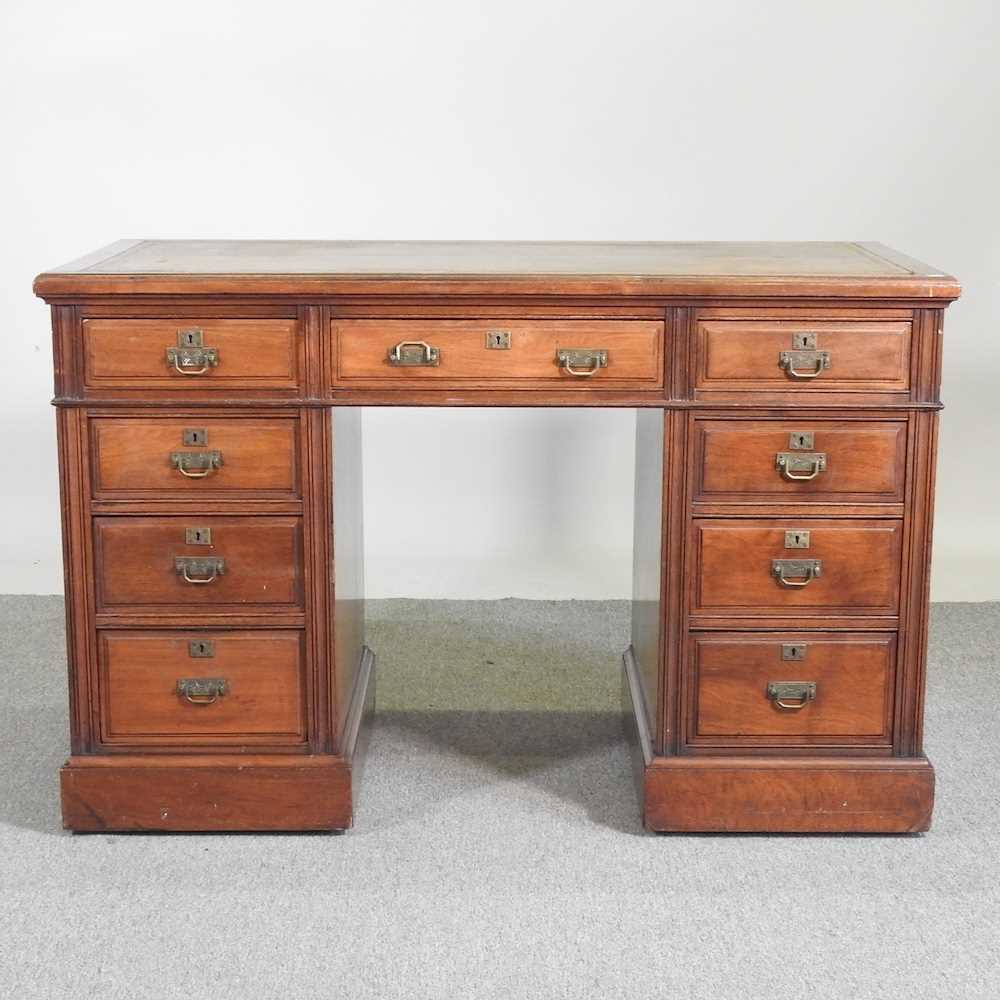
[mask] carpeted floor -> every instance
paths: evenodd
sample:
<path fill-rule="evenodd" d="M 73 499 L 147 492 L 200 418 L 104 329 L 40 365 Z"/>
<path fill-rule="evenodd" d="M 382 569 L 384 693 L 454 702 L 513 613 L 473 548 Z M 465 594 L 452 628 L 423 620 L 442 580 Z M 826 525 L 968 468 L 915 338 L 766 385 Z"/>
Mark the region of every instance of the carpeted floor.
<path fill-rule="evenodd" d="M 378 654 L 378 713 L 356 830 L 344 835 L 71 835 L 60 830 L 55 772 L 66 752 L 61 600 L 54 598 L 0 597 L 0 997 L 218 1000 L 264 998 L 588 998 L 972 1000 L 1000 995 L 1000 605 L 946 605 L 933 608 L 926 745 L 939 774 L 935 828 L 923 837 L 650 836 L 642 833 L 619 718 L 618 656 L 627 642 L 627 604 L 572 602 L 372 602 L 369 641 Z"/>

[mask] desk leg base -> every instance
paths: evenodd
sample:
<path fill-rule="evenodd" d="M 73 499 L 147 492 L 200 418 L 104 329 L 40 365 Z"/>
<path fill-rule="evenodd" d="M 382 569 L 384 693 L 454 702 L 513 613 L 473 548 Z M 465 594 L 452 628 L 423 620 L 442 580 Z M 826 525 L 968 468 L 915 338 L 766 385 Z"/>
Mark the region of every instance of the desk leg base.
<path fill-rule="evenodd" d="M 365 650 L 345 723 L 343 755 L 244 754 L 73 756 L 60 771 L 64 827 L 80 832 L 168 831 L 332 831 L 348 829 L 353 823 L 355 796 L 369 721 L 374 709 L 374 655 Z"/>
<path fill-rule="evenodd" d="M 624 656 L 625 717 L 632 740 L 644 826 L 658 832 L 755 833 L 916 833 L 929 829 L 934 799 L 934 770 L 927 758 L 871 758 L 820 756 L 658 756 L 653 753 L 647 713 L 631 649 Z"/>

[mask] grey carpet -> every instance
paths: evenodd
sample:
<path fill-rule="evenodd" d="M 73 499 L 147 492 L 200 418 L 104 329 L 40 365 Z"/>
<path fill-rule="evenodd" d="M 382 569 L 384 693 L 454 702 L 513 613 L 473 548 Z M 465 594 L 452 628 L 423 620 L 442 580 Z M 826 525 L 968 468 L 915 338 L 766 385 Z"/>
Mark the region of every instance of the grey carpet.
<path fill-rule="evenodd" d="M 533 998 L 676 997 L 688 1000 L 843 998 L 995 998 L 1000 990 L 1000 856 L 997 704 L 1000 691 L 1000 605 L 935 606 L 932 621 L 926 744 L 939 772 L 935 828 L 923 837 L 650 836 L 642 833 L 618 719 L 618 654 L 627 640 L 627 605 L 575 602 L 372 602 L 369 638 L 379 655 L 379 711 L 355 831 L 341 835 L 69 835 L 60 830 L 55 772 L 64 757 L 66 719 L 60 600 L 54 598 L 0 597 L 0 998 L 317 998 Z"/>

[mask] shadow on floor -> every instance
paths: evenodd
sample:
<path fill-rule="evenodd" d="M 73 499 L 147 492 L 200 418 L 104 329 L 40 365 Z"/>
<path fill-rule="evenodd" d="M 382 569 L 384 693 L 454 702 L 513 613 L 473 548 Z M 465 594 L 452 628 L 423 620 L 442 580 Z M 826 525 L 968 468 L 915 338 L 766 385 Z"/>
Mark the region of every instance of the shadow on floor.
<path fill-rule="evenodd" d="M 620 832 L 643 834 L 632 762 L 620 712 L 496 711 L 377 711 L 361 791 L 359 825 L 362 830 L 436 813 L 443 803 L 499 783 L 530 799 L 539 795 L 554 798 L 577 810 L 582 809 L 592 821 Z"/>

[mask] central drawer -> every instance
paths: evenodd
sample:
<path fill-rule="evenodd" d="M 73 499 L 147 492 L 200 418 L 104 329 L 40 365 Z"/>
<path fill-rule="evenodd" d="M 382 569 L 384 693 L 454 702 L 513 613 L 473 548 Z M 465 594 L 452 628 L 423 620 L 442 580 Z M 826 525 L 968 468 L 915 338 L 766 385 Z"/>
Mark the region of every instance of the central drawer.
<path fill-rule="evenodd" d="M 694 558 L 692 614 L 805 615 L 812 613 L 877 615 L 895 614 L 898 606 L 902 524 L 901 520 L 819 519 L 802 517 L 794 519 L 696 519 L 694 523 Z"/>
<path fill-rule="evenodd" d="M 108 744 L 262 744 L 299 744 L 306 738 L 302 633 L 290 630 L 273 631 L 163 632 L 104 631 L 99 643 L 101 726 L 102 740 Z"/>
<path fill-rule="evenodd" d="M 94 523 L 98 609 L 122 611 L 152 607 L 196 608 L 208 612 L 246 606 L 275 606 L 286 609 L 302 607 L 302 560 L 301 519 L 275 516 L 239 517 L 189 515 L 182 517 L 97 517 Z"/>
<path fill-rule="evenodd" d="M 397 386 L 550 388 L 554 385 L 571 389 L 592 387 L 657 389 L 663 386 L 664 322 L 656 320 L 600 319 L 509 320 L 505 319 L 334 319 L 330 325 L 335 347 L 334 386 Z"/>

